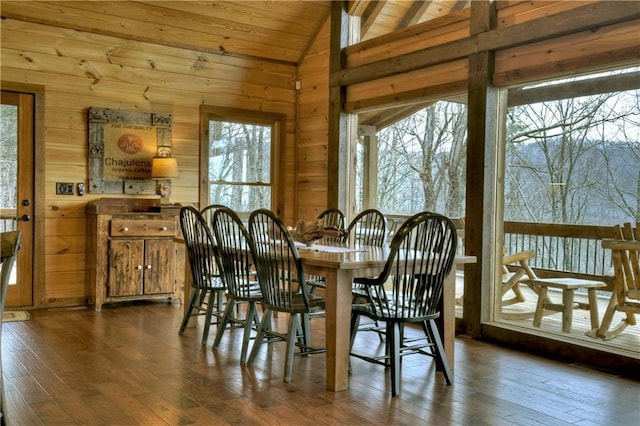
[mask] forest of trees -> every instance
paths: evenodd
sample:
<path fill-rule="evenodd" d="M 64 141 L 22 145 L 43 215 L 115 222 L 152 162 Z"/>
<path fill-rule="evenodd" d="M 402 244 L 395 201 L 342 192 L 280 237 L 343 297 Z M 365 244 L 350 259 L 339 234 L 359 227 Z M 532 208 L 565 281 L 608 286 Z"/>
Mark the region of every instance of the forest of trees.
<path fill-rule="evenodd" d="M 610 225 L 627 221 L 640 221 L 640 90 L 622 92 L 536 103 L 509 108 L 507 115 L 505 169 L 505 220 L 533 222 Z M 387 213 L 409 214 L 422 210 L 436 211 L 452 217 L 464 217 L 467 114 L 465 105 L 441 101 L 379 132 L 378 201 L 380 209 Z"/>

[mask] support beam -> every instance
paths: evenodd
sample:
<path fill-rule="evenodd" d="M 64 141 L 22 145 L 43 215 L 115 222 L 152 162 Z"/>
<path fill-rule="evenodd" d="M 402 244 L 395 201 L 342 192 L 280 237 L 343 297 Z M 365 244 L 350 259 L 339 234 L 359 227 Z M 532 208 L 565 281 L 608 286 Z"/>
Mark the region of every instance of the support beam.
<path fill-rule="evenodd" d="M 336 207 L 346 212 L 348 197 L 344 188 L 348 188 L 347 163 L 348 143 L 347 124 L 348 116 L 344 112 L 343 107 L 346 96 L 346 88 L 342 86 L 330 86 L 329 91 L 328 138 L 327 153 L 327 207 Z M 330 74 L 341 71 L 345 65 L 345 60 L 342 49 L 347 46 L 349 38 L 349 18 L 346 7 L 346 1 L 334 1 L 331 5 L 331 14 L 329 60 L 329 70 Z"/>
<path fill-rule="evenodd" d="M 496 209 L 497 201 L 501 196 L 500 187 L 496 188 L 494 171 L 498 169 L 497 146 L 500 140 L 499 129 L 499 91 L 491 85 L 491 76 L 493 72 L 494 56 L 493 52 L 486 51 L 470 55 L 469 61 L 468 114 L 468 138 L 467 149 L 465 227 L 465 254 L 477 256 L 477 263 L 465 266 L 463 319 L 461 323 L 461 331 L 474 337 L 480 337 L 482 322 L 489 319 L 491 292 L 490 286 L 494 284 L 494 279 L 497 262 L 495 243 L 496 228 L 502 219 L 501 208 Z M 472 3 L 472 31 L 484 31 L 495 24 L 495 8 L 493 3 L 483 1 Z"/>

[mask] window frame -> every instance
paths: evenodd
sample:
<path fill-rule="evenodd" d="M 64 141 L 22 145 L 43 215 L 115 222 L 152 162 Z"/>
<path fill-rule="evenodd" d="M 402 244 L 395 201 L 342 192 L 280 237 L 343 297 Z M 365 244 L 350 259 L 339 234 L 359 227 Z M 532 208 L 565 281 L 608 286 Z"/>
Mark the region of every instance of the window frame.
<path fill-rule="evenodd" d="M 280 174 L 283 169 L 280 163 L 284 157 L 280 152 L 284 144 L 286 116 L 283 114 L 233 108 L 202 105 L 200 109 L 200 150 L 199 161 L 200 165 L 199 204 L 202 208 L 210 204 L 209 195 L 209 124 L 210 120 L 237 122 L 271 127 L 271 149 L 270 182 L 268 186 L 271 188 L 271 210 L 279 214 L 283 210 L 282 205 L 283 199 L 280 181 Z"/>

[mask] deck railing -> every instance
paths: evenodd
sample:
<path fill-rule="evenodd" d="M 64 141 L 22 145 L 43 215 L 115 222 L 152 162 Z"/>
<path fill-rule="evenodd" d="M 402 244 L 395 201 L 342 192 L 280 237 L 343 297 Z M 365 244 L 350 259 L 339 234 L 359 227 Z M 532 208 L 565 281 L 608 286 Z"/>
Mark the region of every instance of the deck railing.
<path fill-rule="evenodd" d="M 601 243 L 602 238 L 615 238 L 613 226 L 570 225 L 562 224 L 515 222 L 504 222 L 504 243 L 507 253 L 514 253 L 527 250 L 535 250 L 536 256 L 528 262 L 540 277 L 553 276 L 564 276 L 603 280 L 609 283 L 612 275 L 612 266 L 611 251 L 602 248 Z M 395 215 L 387 215 L 389 227 L 392 233 L 409 216 Z M 453 221 L 463 227 L 464 220 L 457 219 Z M 460 229 L 460 236 L 464 239 L 464 230 Z"/>
<path fill-rule="evenodd" d="M 613 226 L 599 226 L 517 222 L 504 222 L 505 245 L 509 253 L 532 249 L 536 252 L 536 256 L 528 262 L 535 270 L 539 271 L 541 276 L 550 275 L 566 275 L 589 278 L 594 277 L 609 277 L 612 273 L 611 251 L 602 248 L 601 243 L 602 238 L 615 238 Z"/>

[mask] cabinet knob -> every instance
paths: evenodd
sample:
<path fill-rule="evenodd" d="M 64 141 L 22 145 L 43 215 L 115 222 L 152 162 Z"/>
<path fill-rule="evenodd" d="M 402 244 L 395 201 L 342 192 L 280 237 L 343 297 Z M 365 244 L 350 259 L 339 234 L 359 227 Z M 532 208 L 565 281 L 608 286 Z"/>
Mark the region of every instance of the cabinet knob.
<path fill-rule="evenodd" d="M 138 270 L 140 270 L 144 267 L 141 265 L 137 265 L 136 268 Z"/>
<path fill-rule="evenodd" d="M 123 227 L 122 230 L 122 232 L 128 232 L 129 230 L 129 228 L 127 227 Z"/>
<path fill-rule="evenodd" d="M 146 264 L 146 269 L 148 270 L 152 269 L 152 265 L 148 264 L 147 266 Z"/>
<path fill-rule="evenodd" d="M 165 226 L 161 228 L 162 231 L 166 231 L 169 229 Z"/>

